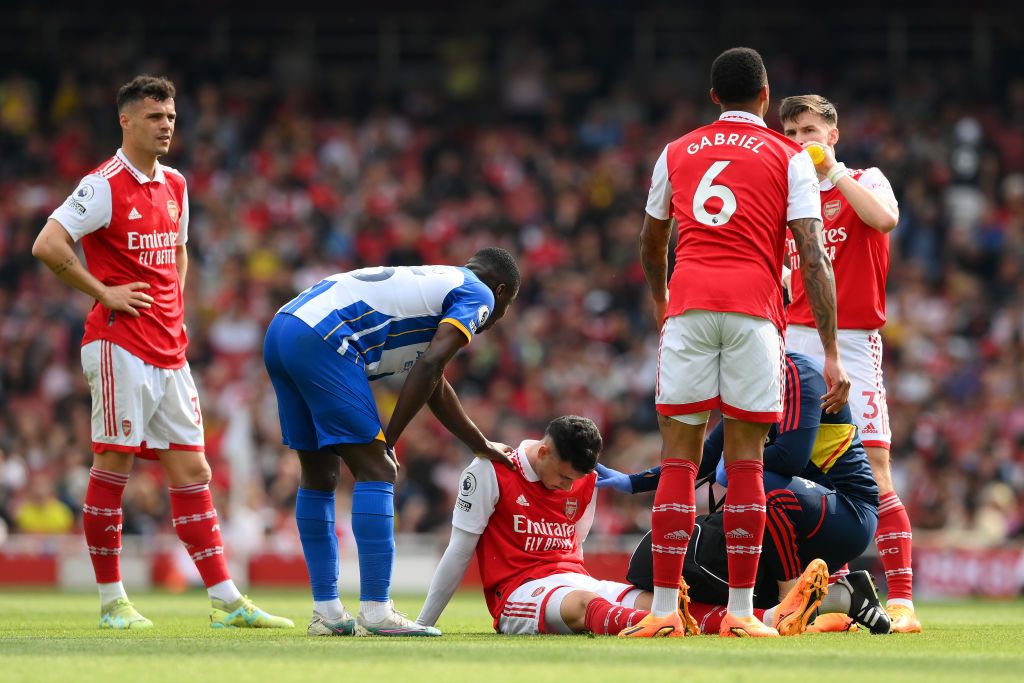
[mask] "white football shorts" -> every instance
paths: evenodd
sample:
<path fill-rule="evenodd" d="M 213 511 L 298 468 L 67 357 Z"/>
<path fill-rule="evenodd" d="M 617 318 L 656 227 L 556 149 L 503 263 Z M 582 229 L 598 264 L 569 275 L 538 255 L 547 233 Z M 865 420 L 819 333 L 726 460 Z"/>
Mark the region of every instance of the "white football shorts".
<path fill-rule="evenodd" d="M 707 421 L 711 409 L 720 408 L 725 417 L 751 422 L 772 423 L 781 419 L 784 394 L 784 356 L 783 339 L 775 325 L 768 320 L 739 313 L 691 310 L 677 316 L 669 317 L 663 327 L 659 355 L 656 400 L 658 413 L 691 424 L 702 424 Z"/>
<path fill-rule="evenodd" d="M 204 433 L 198 393 L 187 363 L 180 369 L 166 369 L 153 366 L 121 347 L 106 340 L 97 340 L 84 345 L 81 350 L 83 370 L 91 390 L 92 402 L 92 450 L 97 453 L 108 451 L 131 453 L 150 459 L 155 459 L 154 449 L 204 451 Z"/>
<path fill-rule="evenodd" d="M 561 604 L 567 595 L 575 591 L 585 591 L 592 592 L 614 604 L 632 607 L 642 590 L 629 584 L 599 580 L 586 574 L 572 573 L 561 573 L 524 583 L 509 595 L 498 621 L 498 633 L 513 635 L 560 634 L 574 633 L 561 618 Z"/>
<path fill-rule="evenodd" d="M 889 449 L 891 441 L 889 418 L 882 369 L 883 346 L 881 336 L 877 330 L 863 330 L 839 329 L 838 334 L 840 358 L 851 380 L 849 403 L 854 422 L 858 428 L 863 446 Z M 824 353 L 817 330 L 811 327 L 790 324 L 787 330 L 786 339 L 787 350 L 809 356 L 820 363 L 824 363 Z"/>

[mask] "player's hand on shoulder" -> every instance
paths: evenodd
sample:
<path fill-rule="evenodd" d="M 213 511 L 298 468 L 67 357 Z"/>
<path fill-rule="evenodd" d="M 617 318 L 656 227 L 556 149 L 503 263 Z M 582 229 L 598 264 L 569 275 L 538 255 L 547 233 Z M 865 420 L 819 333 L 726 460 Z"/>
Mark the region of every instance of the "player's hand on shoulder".
<path fill-rule="evenodd" d="M 99 300 L 101 305 L 111 311 L 125 312 L 134 317 L 140 317 L 139 308 L 146 309 L 150 308 L 154 299 L 143 291 L 151 286 L 144 282 L 134 282 L 125 285 L 107 286 Z"/>
<path fill-rule="evenodd" d="M 839 359 L 826 357 L 823 372 L 827 390 L 822 399 L 822 408 L 826 413 L 833 414 L 838 413 L 848 401 L 851 384 L 848 374 Z"/>
<path fill-rule="evenodd" d="M 596 484 L 597 488 L 611 488 L 626 493 L 633 493 L 630 477 L 624 473 L 598 463 L 596 466 L 598 477 Z"/>
<path fill-rule="evenodd" d="M 484 447 L 473 452 L 475 456 L 499 463 L 513 469 L 514 465 L 511 459 L 511 455 L 515 452 L 515 449 L 505 444 L 497 442 L 485 441 Z"/>

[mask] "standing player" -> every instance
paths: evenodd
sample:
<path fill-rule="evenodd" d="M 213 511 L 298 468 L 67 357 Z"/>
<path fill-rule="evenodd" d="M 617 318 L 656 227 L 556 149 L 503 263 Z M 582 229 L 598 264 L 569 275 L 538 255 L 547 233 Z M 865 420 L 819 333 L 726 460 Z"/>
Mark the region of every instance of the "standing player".
<path fill-rule="evenodd" d="M 302 472 L 296 504 L 296 520 L 311 581 L 315 609 L 307 631 L 309 635 L 351 635 L 357 631 L 357 622 L 338 599 L 338 549 L 334 526 L 334 496 L 342 459 L 356 480 L 352 503 L 352 528 L 359 554 L 361 603 L 358 618 L 358 629 L 385 636 L 440 636 L 439 630 L 419 625 L 395 610 L 389 594 L 394 556 L 393 491 L 397 470 L 393 447 L 412 418 L 426 403 L 444 426 L 479 456 L 510 465 L 506 446 L 488 441 L 466 414 L 442 371 L 451 358 L 477 334 L 488 329 L 502 317 L 517 294 L 521 275 L 513 257 L 501 248 L 479 250 L 465 267 L 437 266 L 367 268 L 334 275 L 307 289 L 279 310 L 268 328 L 263 356 L 277 396 L 284 443 L 298 452 Z M 385 376 L 408 372 L 386 431 L 383 429 L 369 382 Z"/>
<path fill-rule="evenodd" d="M 550 422 L 541 441 L 523 441 L 513 457 L 514 471 L 477 458 L 463 473 L 453 516 L 452 538 L 432 579 L 428 595 L 417 622 L 426 626 L 434 625 L 458 587 L 476 551 L 486 601 L 496 631 L 505 634 L 563 634 L 587 632 L 613 636 L 631 628 L 647 615 L 652 594 L 625 583 L 596 580 L 585 571 L 581 547 L 593 523 L 596 506 L 594 470 L 602 447 L 602 437 L 593 421 L 580 416 L 562 416 Z M 696 622 L 686 616 L 685 593 L 680 618 L 696 634 Z M 669 635 L 683 637 L 682 630 Z"/>
<path fill-rule="evenodd" d="M 821 398 L 825 409 L 833 413 L 846 402 L 849 386 L 836 343 L 836 312 L 833 273 L 822 243 L 818 182 L 810 159 L 795 143 L 767 129 L 762 118 L 768 108 L 769 88 L 761 55 L 748 48 L 732 48 L 715 59 L 711 71 L 711 99 L 723 109 L 719 120 L 669 143 L 655 165 L 641 240 L 641 259 L 654 302 L 661 338 L 657 393 L 663 469 L 653 508 L 654 596 L 652 612 L 631 635 L 654 638 L 670 627 L 681 630 L 676 604 L 682 562 L 695 518 L 694 485 L 710 409 L 720 407 L 725 418 L 724 450 L 730 485 L 724 510 L 730 582 L 728 612 L 719 632 L 724 636 L 778 636 L 753 615 L 752 595 L 765 524 L 762 447 L 770 425 L 782 418 L 784 317 L 781 272 L 787 222 L 799 245 L 809 297 L 825 353 L 824 374 L 828 391 Z M 672 217 L 679 223 L 679 237 L 672 283 L 667 283 L 667 252 Z"/>
<path fill-rule="evenodd" d="M 140 75 L 120 89 L 116 100 L 124 140 L 115 155 L 84 178 L 65 203 L 53 212 L 31 250 L 64 282 L 97 300 L 87 317 L 82 349 L 83 368 L 91 389 L 93 462 L 83 510 L 83 527 L 101 596 L 101 628 L 148 628 L 153 625 L 129 603 L 120 575 L 122 496 L 135 456 L 159 460 L 168 478 L 174 530 L 185 544 L 207 588 L 212 604 L 212 627 L 293 627 L 290 620 L 266 614 L 239 592 L 228 573 L 220 530 L 208 485 L 212 475 L 204 454 L 204 435 L 198 396 L 186 358 L 187 338 L 184 327 L 183 292 L 187 269 L 188 203 L 185 179 L 178 171 L 157 162 L 169 150 L 176 121 L 173 84 L 166 79 Z M 76 256 L 72 245 L 81 239 L 88 269 Z"/>
<path fill-rule="evenodd" d="M 892 632 L 921 632 L 921 625 L 914 612 L 912 600 L 911 525 L 903 505 L 893 487 L 890 466 L 890 429 L 881 363 L 883 351 L 879 330 L 885 323 L 885 290 L 889 261 L 889 233 L 898 225 L 898 204 L 888 181 L 879 169 L 849 170 L 835 158 L 834 147 L 839 139 L 836 107 L 819 94 L 786 98 L 781 104 L 780 115 L 786 137 L 802 144 L 817 143 L 824 149 L 824 160 L 816 167 L 821 183 L 821 198 L 826 248 L 835 264 L 837 282 L 839 347 L 852 375 L 851 407 L 880 492 L 879 522 L 876 540 L 889 587 L 887 609 L 893 619 Z M 803 276 L 794 273 L 791 280 L 792 303 L 789 309 L 788 349 L 822 360 L 822 346 L 812 328 L 814 319 Z M 789 257 L 794 271 L 801 258 L 794 243 L 789 244 Z"/>

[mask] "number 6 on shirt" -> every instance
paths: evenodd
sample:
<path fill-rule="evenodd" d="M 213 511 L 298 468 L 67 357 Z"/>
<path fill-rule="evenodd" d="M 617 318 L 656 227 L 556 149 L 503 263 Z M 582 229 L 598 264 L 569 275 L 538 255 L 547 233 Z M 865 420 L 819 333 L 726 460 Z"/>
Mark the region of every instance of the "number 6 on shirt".
<path fill-rule="evenodd" d="M 692 210 L 695 219 L 703 224 L 714 227 L 726 224 L 731 218 L 737 207 L 737 202 L 734 193 L 725 185 L 715 185 L 711 182 L 732 162 L 728 161 L 716 161 L 710 166 L 701 179 L 694 195 Z M 710 198 L 718 198 L 722 203 L 722 208 L 715 214 L 711 214 L 705 209 L 705 205 Z"/>

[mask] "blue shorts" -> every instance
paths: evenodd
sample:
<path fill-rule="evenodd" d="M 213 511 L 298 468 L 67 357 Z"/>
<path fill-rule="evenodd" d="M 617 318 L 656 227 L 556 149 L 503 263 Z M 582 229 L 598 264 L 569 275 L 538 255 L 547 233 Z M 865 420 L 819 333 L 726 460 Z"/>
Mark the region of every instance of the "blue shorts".
<path fill-rule="evenodd" d="M 765 472 L 764 477 L 767 507 L 764 549 L 765 569 L 778 580 L 795 579 L 812 559 L 819 558 L 827 563 L 830 571 L 834 571 L 862 554 L 871 542 L 877 528 L 877 508 L 868 503 L 800 477 L 785 477 L 772 472 Z"/>
<path fill-rule="evenodd" d="M 296 450 L 315 451 L 339 444 L 363 444 L 383 439 L 383 431 L 376 403 L 363 369 L 349 359 L 341 356 L 302 320 L 292 315 L 279 313 L 271 321 L 264 342 L 264 360 L 277 397 L 283 443 Z"/>

